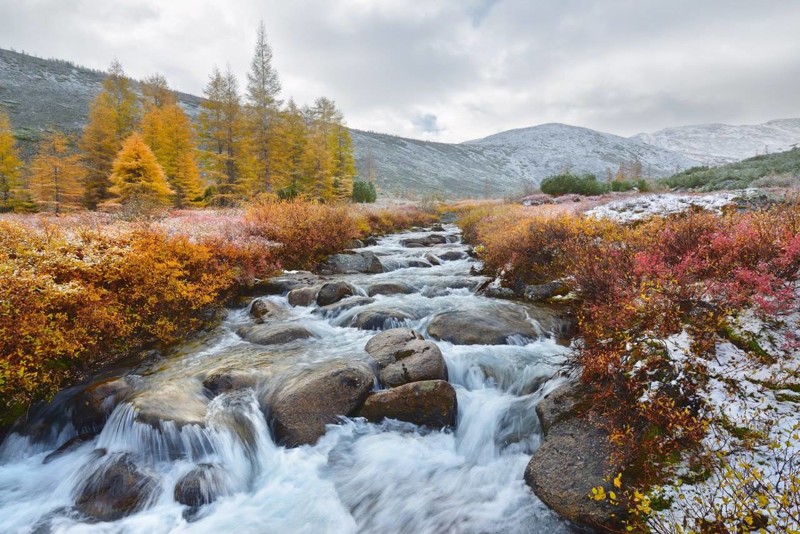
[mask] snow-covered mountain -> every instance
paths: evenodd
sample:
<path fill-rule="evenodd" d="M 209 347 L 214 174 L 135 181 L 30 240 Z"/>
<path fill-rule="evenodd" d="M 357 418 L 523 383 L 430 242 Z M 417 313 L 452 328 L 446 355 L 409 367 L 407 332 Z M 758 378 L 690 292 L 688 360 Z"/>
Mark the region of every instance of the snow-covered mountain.
<path fill-rule="evenodd" d="M 738 161 L 761 154 L 785 151 L 800 144 L 800 118 L 790 119 L 774 120 L 758 125 L 740 125 L 710 124 L 687 126 L 664 129 L 651 134 L 643 133 L 631 137 L 645 143 L 679 153 L 708 165 L 716 165 Z"/>

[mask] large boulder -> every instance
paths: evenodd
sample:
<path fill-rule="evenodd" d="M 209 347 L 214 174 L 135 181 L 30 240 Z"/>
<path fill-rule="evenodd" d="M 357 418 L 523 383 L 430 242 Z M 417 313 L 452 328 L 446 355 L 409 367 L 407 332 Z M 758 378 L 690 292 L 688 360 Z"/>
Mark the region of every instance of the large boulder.
<path fill-rule="evenodd" d="M 377 295 L 411 294 L 416 292 L 416 288 L 403 282 L 380 282 L 370 286 L 368 290 L 368 295 L 371 297 Z"/>
<path fill-rule="evenodd" d="M 179 428 L 189 425 L 204 425 L 207 411 L 208 399 L 195 379 L 178 382 L 170 382 L 151 389 L 139 392 L 134 396 L 131 402 L 133 407 L 136 421 L 157 428 L 161 428 L 165 422 L 170 422 Z"/>
<path fill-rule="evenodd" d="M 276 441 L 281 444 L 291 447 L 315 443 L 325 432 L 325 425 L 338 422 L 339 417 L 352 415 L 361 405 L 374 386 L 374 374 L 367 365 L 357 362 L 335 362 L 314 370 L 278 391 L 269 402 L 269 413 Z"/>
<path fill-rule="evenodd" d="M 173 491 L 174 499 L 181 504 L 195 508 L 211 503 L 225 492 L 224 482 L 225 478 L 220 466 L 212 464 L 205 463 L 198 465 L 179 479 Z"/>
<path fill-rule="evenodd" d="M 281 306 L 265 298 L 257 298 L 252 301 L 249 308 L 249 313 L 257 323 L 261 323 L 272 320 L 279 320 L 285 318 L 287 314 L 286 310 Z"/>
<path fill-rule="evenodd" d="M 124 378 L 116 378 L 92 384 L 88 386 L 74 397 L 72 409 L 72 423 L 78 433 L 97 433 L 102 429 L 108 417 L 116 406 L 127 399 L 133 391 L 131 384 Z"/>
<path fill-rule="evenodd" d="M 153 498 L 158 489 L 156 480 L 136 466 L 131 455 L 127 453 L 101 459 L 101 465 L 90 475 L 79 489 L 75 503 L 78 511 L 96 520 L 103 521 L 115 521 L 145 507 Z"/>
<path fill-rule="evenodd" d="M 295 306 L 309 306 L 315 302 L 319 292 L 320 286 L 316 286 L 304 287 L 300 287 L 293 289 L 288 293 L 287 298 L 290 305 Z"/>
<path fill-rule="evenodd" d="M 536 406 L 535 411 L 540 421 L 543 433 L 547 434 L 552 426 L 561 421 L 575 414 L 578 409 L 583 407 L 583 388 L 578 384 L 568 382 L 558 387 L 545 396 Z"/>
<path fill-rule="evenodd" d="M 313 333 L 301 325 L 293 323 L 278 323 L 276 324 L 264 324 L 245 326 L 238 329 L 237 334 L 244 339 L 249 342 L 262 345 L 272 345 L 289 343 L 296 340 L 316 337 Z"/>
<path fill-rule="evenodd" d="M 351 326 L 364 330 L 382 330 L 395 327 L 404 321 L 413 318 L 408 314 L 400 310 L 385 308 L 371 308 L 363 311 L 355 315 L 351 322 Z"/>
<path fill-rule="evenodd" d="M 411 382 L 431 380 L 447 380 L 447 367 L 441 352 L 433 342 L 422 339 L 418 333 L 409 329 L 401 328 L 386 331 L 373 337 L 366 345 L 365 350 L 378 364 L 380 382 L 389 387 L 396 387 Z"/>
<path fill-rule="evenodd" d="M 508 344 L 511 336 L 520 336 L 524 338 L 536 339 L 539 334 L 531 322 L 521 312 L 517 312 L 512 309 L 494 309 L 490 310 L 456 310 L 443 312 L 435 316 L 431 321 L 428 327 L 428 333 L 432 337 L 459 345 L 499 345 Z"/>
<path fill-rule="evenodd" d="M 337 282 L 330 282 L 323 285 L 319 290 L 316 300 L 319 306 L 326 306 L 337 302 L 347 297 L 352 296 L 356 293 L 355 287 L 348 283 L 339 281 Z"/>
<path fill-rule="evenodd" d="M 382 368 L 396 361 L 395 356 L 396 352 L 402 349 L 409 341 L 425 339 L 417 332 L 408 328 L 395 328 L 381 333 L 374 336 L 366 343 L 365 350 L 372 358 L 376 360 L 380 368 Z"/>
<path fill-rule="evenodd" d="M 380 260 L 374 253 L 366 251 L 354 254 L 337 254 L 330 257 L 321 268 L 324 273 L 339 274 L 366 273 L 376 274 L 385 271 Z"/>
<path fill-rule="evenodd" d="M 616 519 L 624 516 L 625 510 L 606 501 L 597 501 L 589 498 L 592 488 L 605 484 L 606 491 L 613 490 L 608 481 L 616 475 L 619 466 L 612 465 L 609 460 L 613 456 L 607 431 L 588 415 L 579 415 L 558 421 L 549 430 L 542 444 L 533 455 L 524 473 L 525 482 L 542 501 L 560 515 L 576 523 L 589 526 L 596 529 L 612 526 L 616 523 Z"/>
<path fill-rule="evenodd" d="M 455 391 L 449 383 L 443 380 L 431 380 L 410 383 L 386 390 L 370 393 L 356 415 L 363 417 L 372 422 L 378 422 L 385 418 L 395 419 L 434 429 L 454 426 L 456 422 L 457 403 Z"/>

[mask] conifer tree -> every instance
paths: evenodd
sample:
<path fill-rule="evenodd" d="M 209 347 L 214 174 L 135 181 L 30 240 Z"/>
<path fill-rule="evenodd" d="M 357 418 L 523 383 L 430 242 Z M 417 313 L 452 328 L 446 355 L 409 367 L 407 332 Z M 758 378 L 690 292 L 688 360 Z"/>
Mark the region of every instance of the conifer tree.
<path fill-rule="evenodd" d="M 84 130 L 81 146 L 84 157 L 84 165 L 86 166 L 84 204 L 91 209 L 96 208 L 99 203 L 108 198 L 109 177 L 114 159 L 123 142 L 134 130 L 138 122 L 139 111 L 138 100 L 119 62 L 115 60 L 112 64 L 108 75 L 104 81 L 101 92 L 90 105 L 89 121 Z"/>
<path fill-rule="evenodd" d="M 229 205 L 237 203 L 243 197 L 245 186 L 253 180 L 254 170 L 253 160 L 250 156 L 249 140 L 246 131 L 240 96 L 238 92 L 238 83 L 230 68 L 224 76 L 216 67 L 204 91 L 206 99 L 202 104 L 202 110 L 199 116 L 199 129 L 204 169 L 207 177 L 216 184 L 217 190 L 214 202 L 221 205 Z"/>
<path fill-rule="evenodd" d="M 30 164 L 30 191 L 40 208 L 58 214 L 80 208 L 83 196 L 83 189 L 81 182 L 84 172 L 79 156 L 70 149 L 68 138 L 60 132 L 51 132 L 40 144 L 38 152 Z"/>
<path fill-rule="evenodd" d="M 203 191 L 195 154 L 196 150 L 191 121 L 178 104 L 173 94 L 169 89 L 165 77 L 158 75 L 147 78 L 143 85 L 143 90 L 146 112 L 142 118 L 141 127 L 143 139 L 153 152 L 164 171 L 167 179 L 175 194 L 175 202 L 177 206 L 184 207 L 199 198 Z"/>
<path fill-rule="evenodd" d="M 281 196 L 292 197 L 300 193 L 303 185 L 304 165 L 308 140 L 308 134 L 304 115 L 291 98 L 283 111 L 279 112 L 270 141 L 269 156 L 273 190 Z"/>
<path fill-rule="evenodd" d="M 110 179 L 113 185 L 109 191 L 118 197 L 123 204 L 134 203 L 140 205 L 166 205 L 170 203 L 173 192 L 170 188 L 163 170 L 157 161 L 155 156 L 139 134 L 134 133 L 127 138 L 113 163 L 113 169 Z"/>
<path fill-rule="evenodd" d="M 0 111 L 0 211 L 9 211 L 13 208 L 12 201 L 16 190 L 20 185 L 19 181 L 21 168 L 21 162 L 18 156 L 15 145 L 15 141 L 8 116 L 1 108 Z"/>
<path fill-rule="evenodd" d="M 251 69 L 247 77 L 248 81 L 246 95 L 249 131 L 253 146 L 253 155 L 256 167 L 253 188 L 255 192 L 272 191 L 270 162 L 270 145 L 280 103 L 277 98 L 281 88 L 278 75 L 272 65 L 272 50 L 267 41 L 264 24 L 262 20 L 258 29 L 256 46 L 251 65 Z"/>
<path fill-rule="evenodd" d="M 318 99 L 313 107 L 304 109 L 308 133 L 303 169 L 303 180 L 300 188 L 303 193 L 321 200 L 330 200 L 333 196 L 333 176 L 334 160 L 330 142 L 332 130 L 331 117 L 331 109 L 327 104 L 328 100 Z"/>

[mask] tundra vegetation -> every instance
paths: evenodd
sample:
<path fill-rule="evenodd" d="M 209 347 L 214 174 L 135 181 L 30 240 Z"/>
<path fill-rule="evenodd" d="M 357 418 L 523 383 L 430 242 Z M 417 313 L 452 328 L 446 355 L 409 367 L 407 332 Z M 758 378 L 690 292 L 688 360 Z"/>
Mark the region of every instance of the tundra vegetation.
<path fill-rule="evenodd" d="M 578 324 L 577 360 L 589 403 L 605 424 L 623 469 L 608 480 L 599 480 L 591 498 L 622 504 L 630 513 L 617 524 L 620 531 L 663 532 L 738 532 L 762 529 L 796 533 L 800 527 L 800 465 L 797 460 L 798 423 L 774 410 L 777 400 L 787 401 L 792 414 L 798 382 L 797 285 L 800 263 L 800 203 L 788 201 L 760 211 L 713 213 L 699 210 L 626 224 L 564 211 L 550 212 L 521 206 L 489 204 L 461 205 L 460 226 L 484 262 L 486 274 L 496 276 L 509 288 L 561 280 L 568 285 Z M 743 407 L 726 411 L 725 395 L 731 395 Z M 753 407 L 759 390 L 770 407 Z M 734 421 L 747 412 L 747 423 Z"/>

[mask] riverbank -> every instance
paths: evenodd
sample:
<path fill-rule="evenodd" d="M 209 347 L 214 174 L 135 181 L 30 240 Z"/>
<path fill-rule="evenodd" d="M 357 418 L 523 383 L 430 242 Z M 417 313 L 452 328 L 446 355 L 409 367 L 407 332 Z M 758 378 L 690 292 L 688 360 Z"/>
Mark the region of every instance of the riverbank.
<path fill-rule="evenodd" d="M 36 216 L 3 216 L 0 223 L 0 355 L 0 428 L 5 428 L 37 402 L 86 377 L 108 363 L 145 348 L 164 347 L 218 321 L 215 312 L 231 297 L 283 269 L 310 269 L 330 255 L 350 247 L 354 240 L 430 223 L 436 218 L 432 213 L 408 206 L 392 210 L 376 210 L 369 207 L 326 205 L 312 203 L 264 201 L 241 210 L 182 211 L 157 219 L 129 221 L 94 212 L 60 217 Z"/>
<path fill-rule="evenodd" d="M 750 205 L 730 201 L 718 205 L 705 197 L 684 202 L 674 194 L 669 199 L 669 216 L 649 215 L 637 197 L 627 202 L 636 216 L 628 217 L 622 204 L 605 209 L 594 206 L 589 214 L 514 206 L 476 207 L 463 211 L 460 224 L 484 264 L 484 273 L 498 281 L 494 290 L 524 297 L 527 290 L 560 287 L 545 298 L 572 302 L 578 321 L 579 344 L 573 359 L 580 367 L 583 396 L 613 451 L 610 463 L 618 471 L 606 473 L 584 496 L 623 510 L 629 518 L 607 516 L 609 527 L 661 532 L 701 530 L 709 525 L 736 531 L 741 524 L 757 523 L 784 531 L 798 528 L 793 468 L 784 460 L 796 454 L 797 421 L 790 416 L 800 357 L 792 332 L 797 329 L 800 210 L 794 201 Z M 750 492 L 754 480 L 763 488 Z M 691 204 L 710 204 L 687 211 Z M 664 207 L 648 197 L 646 204 Z"/>

